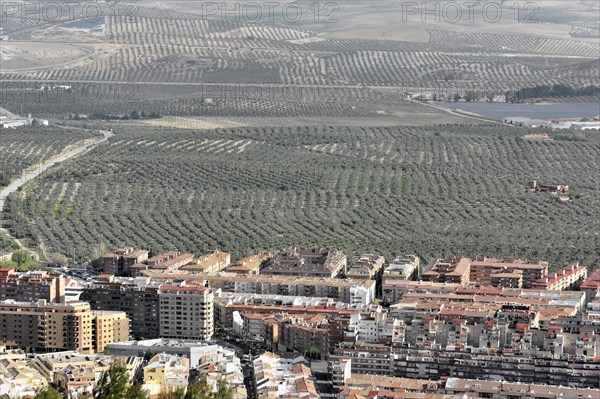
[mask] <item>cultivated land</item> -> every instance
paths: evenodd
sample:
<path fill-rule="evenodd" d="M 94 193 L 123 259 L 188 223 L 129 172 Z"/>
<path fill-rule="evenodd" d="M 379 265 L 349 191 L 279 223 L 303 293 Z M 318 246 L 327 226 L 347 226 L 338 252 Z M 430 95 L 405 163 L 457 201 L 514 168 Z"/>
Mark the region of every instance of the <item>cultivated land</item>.
<path fill-rule="evenodd" d="M 549 259 L 555 265 L 574 259 L 590 262 L 598 261 L 598 137 L 589 133 L 584 141 L 529 141 L 519 138 L 533 132 L 496 126 L 478 126 L 491 121 L 407 100 L 405 92 L 436 92 L 467 97 L 471 92 L 485 97 L 519 91 L 524 87 L 561 85 L 574 89 L 600 85 L 598 3 L 588 1 L 539 1 L 534 23 L 524 11 L 516 21 L 512 3 L 502 2 L 503 18 L 494 23 L 482 19 L 480 7 L 474 21 L 422 23 L 419 15 L 408 16 L 405 23 L 397 1 L 340 2 L 332 24 L 308 14 L 297 24 L 278 17 L 274 22 L 202 15 L 203 2 L 145 2 L 123 5 L 103 4 L 97 21 L 70 20 L 82 10 L 73 4 L 59 21 L 6 15 L 0 23 L 10 40 L 0 44 L 1 107 L 80 127 L 115 128 L 117 135 L 91 152 L 49 172 L 14 195 L 4 215 L 15 235 L 44 243 L 47 251 L 87 260 L 98 243 L 200 251 L 217 246 L 241 256 L 258 249 L 305 244 L 338 246 L 352 255 L 379 250 L 388 257 L 401 251 L 414 251 L 424 258 L 448 253 Z M 21 143 L 23 128 L 0 144 L 20 148 L 7 162 L 16 172 L 67 145 L 72 132 L 47 128 L 34 146 Z M 524 192 L 525 183 L 536 177 L 544 182 L 570 185 L 577 195 L 568 203 Z M 139 121 L 123 120 L 141 111 L 163 117 Z M 598 102 L 598 96 L 578 96 L 551 100 Z M 74 114 L 96 120 L 63 121 Z M 3 173 L 3 178 L 14 178 L 15 172 Z M 312 2 L 301 2 L 306 11 Z"/>
<path fill-rule="evenodd" d="M 522 12 L 517 22 L 510 4 L 503 4 L 502 20 L 492 23 L 483 18 L 481 9 L 477 7 L 474 21 L 423 23 L 419 14 L 406 16 L 406 22 L 402 22 L 402 7 L 391 0 L 339 3 L 332 22 L 325 22 L 328 13 L 324 11 L 315 19 L 308 7 L 313 3 L 301 2 L 304 12 L 299 23 L 291 23 L 280 17 L 270 22 L 267 14 L 254 24 L 244 17 L 222 18 L 220 14 L 207 15 L 199 2 L 138 3 L 119 6 L 102 4 L 99 18 L 70 21 L 69 15 L 84 15 L 76 5 L 61 20 L 49 22 L 39 18 L 23 19 L 8 15 L 1 24 L 10 41 L 3 43 L 1 80 L 17 86 L 4 87 L 7 94 L 32 92 L 37 85 L 69 85 L 73 87 L 73 96 L 16 99 L 6 94 L 0 98 L 0 105 L 10 108 L 18 100 L 40 116 L 61 118 L 68 113 L 129 113 L 135 110 L 155 111 L 162 115 L 194 117 L 300 117 L 329 119 L 351 117 L 379 119 L 381 108 L 395 107 L 399 113 L 412 112 L 403 101 L 402 92 L 426 88 L 460 93 L 501 94 L 531 86 L 562 84 L 576 88 L 600 84 L 599 49 L 597 43 L 598 23 L 593 19 L 598 12 L 597 3 L 581 1 L 576 8 L 572 2 L 541 2 L 535 15 L 537 22 L 523 20 L 530 14 Z M 89 91 L 102 93 L 95 98 Z"/>
<path fill-rule="evenodd" d="M 0 189 L 29 168 L 53 157 L 88 140 L 93 139 L 96 135 L 81 129 L 62 129 L 55 127 L 30 126 L 17 129 L 0 129 Z"/>
<path fill-rule="evenodd" d="M 600 228 L 600 196 L 597 175 L 600 146 L 596 136 L 590 135 L 586 141 L 529 141 L 519 137 L 527 131 L 504 127 L 462 126 L 363 128 L 323 127 L 287 128 L 251 128 L 204 130 L 125 129 L 80 158 L 63 165 L 46 174 L 17 195 L 12 195 L 7 216 L 12 220 L 12 231 L 19 236 L 42 240 L 48 252 L 74 255 L 80 260 L 89 259 L 94 247 L 103 242 L 112 246 L 134 245 L 155 250 L 174 248 L 198 253 L 216 246 L 239 257 L 260 249 L 277 249 L 292 245 L 329 245 L 355 256 L 365 252 L 379 252 L 388 257 L 409 249 L 425 259 L 448 254 L 535 258 L 548 259 L 555 268 L 574 258 L 591 265 L 599 261 L 597 232 Z M 554 196 L 524 192 L 526 183 L 536 177 L 545 182 L 569 184 L 575 194 L 571 202 L 561 202 Z"/>

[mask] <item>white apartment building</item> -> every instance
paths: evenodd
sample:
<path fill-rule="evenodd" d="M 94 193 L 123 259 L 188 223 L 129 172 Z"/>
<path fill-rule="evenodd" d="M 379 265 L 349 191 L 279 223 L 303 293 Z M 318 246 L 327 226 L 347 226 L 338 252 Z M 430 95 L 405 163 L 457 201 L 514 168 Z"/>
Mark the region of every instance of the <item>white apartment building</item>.
<path fill-rule="evenodd" d="M 350 298 L 349 303 L 352 305 L 368 305 L 372 303 L 375 299 L 375 285 L 373 280 L 371 285 L 364 284 L 358 285 L 354 285 L 350 287 Z"/>
<path fill-rule="evenodd" d="M 385 313 L 375 312 L 368 316 L 362 315 L 358 313 L 351 315 L 350 321 L 346 333 L 346 337 L 351 337 L 358 341 L 368 343 L 376 343 L 382 340 L 387 341 L 397 341 L 403 334 L 404 324 L 401 320 L 389 317 Z"/>
<path fill-rule="evenodd" d="M 185 282 L 180 285 L 162 285 L 159 289 L 159 312 L 160 336 L 166 338 L 188 339 L 201 340 L 210 340 L 214 332 L 214 295 L 212 291 L 204 286 L 193 284 L 186 284 Z"/>
<path fill-rule="evenodd" d="M 412 255 L 405 255 L 396 257 L 384 271 L 383 274 L 384 279 L 392 278 L 397 279 L 410 280 L 415 278 L 418 274 L 418 270 L 420 266 L 420 260 L 418 256 Z"/>

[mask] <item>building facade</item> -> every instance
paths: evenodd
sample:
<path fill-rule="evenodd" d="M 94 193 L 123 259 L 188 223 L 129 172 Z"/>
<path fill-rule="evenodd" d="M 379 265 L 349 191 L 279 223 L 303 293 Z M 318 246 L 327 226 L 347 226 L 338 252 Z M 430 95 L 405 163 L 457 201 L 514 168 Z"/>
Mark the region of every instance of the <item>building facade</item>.
<path fill-rule="evenodd" d="M 125 279 L 116 279 L 111 275 L 106 275 L 98 278 L 92 285 L 85 287 L 80 297 L 82 301 L 89 302 L 92 309 L 97 310 L 115 310 L 125 312 L 131 321 L 131 335 L 138 339 L 150 339 L 159 337 L 159 309 L 158 288 L 160 284 L 152 281 L 147 278 Z"/>
<path fill-rule="evenodd" d="M 14 268 L 0 268 L 0 301 L 8 299 L 14 299 L 15 301 L 34 302 L 41 299 L 48 301 L 48 302 L 61 303 L 65 301 L 65 280 L 63 276 L 59 274 L 54 274 L 43 271 L 16 272 Z"/>
<path fill-rule="evenodd" d="M 120 340 L 129 336 L 129 322 L 124 312 L 115 312 L 96 314 L 86 302 L 73 302 L 66 304 L 47 303 L 44 299 L 37 302 L 19 302 L 12 300 L 0 301 L 0 344 L 10 348 L 19 348 L 33 352 L 45 352 L 50 351 L 73 350 L 89 353 L 103 350 L 106 344 L 115 340 Z"/>
<path fill-rule="evenodd" d="M 161 337 L 170 338 L 202 340 L 207 340 L 211 339 L 214 332 L 214 294 L 211 290 L 203 286 L 194 284 L 168 285 L 164 284 L 159 289 L 159 329 Z"/>
<path fill-rule="evenodd" d="M 346 255 L 339 251 L 329 248 L 305 248 L 291 247 L 283 250 L 276 254 L 272 260 L 261 271 L 261 273 L 272 275 L 325 277 L 335 277 L 346 273 L 347 259 Z"/>
<path fill-rule="evenodd" d="M 114 250 L 104 255 L 103 260 L 103 269 L 104 273 L 116 275 L 126 274 L 130 272 L 132 266 L 138 263 L 142 263 L 148 259 L 149 252 L 145 250 L 137 250 L 131 247 Z"/>

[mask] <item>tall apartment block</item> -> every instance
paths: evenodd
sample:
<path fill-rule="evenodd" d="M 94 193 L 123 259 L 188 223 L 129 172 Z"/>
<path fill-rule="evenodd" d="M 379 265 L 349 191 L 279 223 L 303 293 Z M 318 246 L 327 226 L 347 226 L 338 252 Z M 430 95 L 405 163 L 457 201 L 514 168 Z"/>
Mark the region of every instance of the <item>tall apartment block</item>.
<path fill-rule="evenodd" d="M 9 348 L 20 348 L 28 351 L 43 352 L 52 351 L 75 350 L 88 353 L 92 353 L 103 349 L 106 344 L 116 340 L 128 339 L 129 331 L 128 321 L 125 314 L 121 312 L 111 312 L 103 314 L 96 314 L 90 307 L 88 303 L 82 302 L 73 302 L 66 304 L 49 303 L 43 299 L 36 302 L 19 302 L 12 300 L 0 301 L 0 344 Z"/>
<path fill-rule="evenodd" d="M 130 323 L 125 312 L 117 311 L 94 311 L 93 327 L 92 331 L 93 335 L 94 352 L 103 352 L 107 344 L 114 342 L 119 342 L 128 341 L 130 336 Z"/>
<path fill-rule="evenodd" d="M 45 271 L 16 272 L 14 268 L 0 268 L 0 301 L 8 299 L 13 299 L 17 301 L 34 302 L 41 299 L 45 300 L 49 302 L 60 303 L 65 301 L 65 280 L 62 275 L 49 273 Z"/>
<path fill-rule="evenodd" d="M 214 295 L 211 290 L 201 285 L 184 283 L 180 285 L 162 285 L 159 289 L 159 316 L 160 336 L 166 338 L 190 339 L 203 340 L 210 340 L 214 332 L 214 322 L 213 318 L 214 310 Z"/>
<path fill-rule="evenodd" d="M 116 310 L 125 312 L 131 321 L 131 335 L 137 339 L 159 338 L 159 309 L 158 288 L 161 283 L 153 282 L 148 278 L 140 277 L 134 279 L 116 278 L 112 275 L 100 275 L 93 284 L 85 288 L 80 297 L 82 301 L 89 302 L 92 309 L 97 310 Z"/>
<path fill-rule="evenodd" d="M 103 269 L 104 273 L 113 274 L 124 274 L 129 273 L 131 268 L 134 264 L 141 263 L 147 260 L 149 253 L 145 250 L 136 250 L 131 247 L 128 248 L 118 249 L 112 252 L 105 254 L 103 258 Z"/>

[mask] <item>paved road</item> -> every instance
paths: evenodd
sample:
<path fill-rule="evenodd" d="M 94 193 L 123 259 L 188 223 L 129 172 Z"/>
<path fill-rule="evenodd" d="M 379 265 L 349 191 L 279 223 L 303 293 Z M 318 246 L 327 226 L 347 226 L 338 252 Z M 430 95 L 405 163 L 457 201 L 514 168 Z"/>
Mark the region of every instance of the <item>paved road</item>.
<path fill-rule="evenodd" d="M 84 143 L 73 149 L 58 155 L 45 161 L 41 164 L 28 168 L 21 176 L 15 179 L 7 186 L 0 191 L 0 210 L 3 210 L 7 197 L 28 182 L 32 180 L 48 169 L 58 164 L 88 151 L 98 144 L 107 140 L 114 135 L 111 131 L 100 131 L 103 135 L 103 137 L 92 142 Z M 21 250 L 26 250 L 33 254 L 37 260 L 38 255 L 34 252 L 27 248 L 17 239 L 13 237 L 7 229 L 0 227 L 0 230 L 15 242 Z"/>
<path fill-rule="evenodd" d="M 440 110 L 446 112 L 450 114 L 464 118 L 472 119 L 488 123 L 495 124 L 504 125 L 504 123 L 493 119 L 492 118 L 480 117 L 457 110 L 455 110 L 439 105 L 429 102 L 425 102 L 410 100 L 409 101 Z"/>

